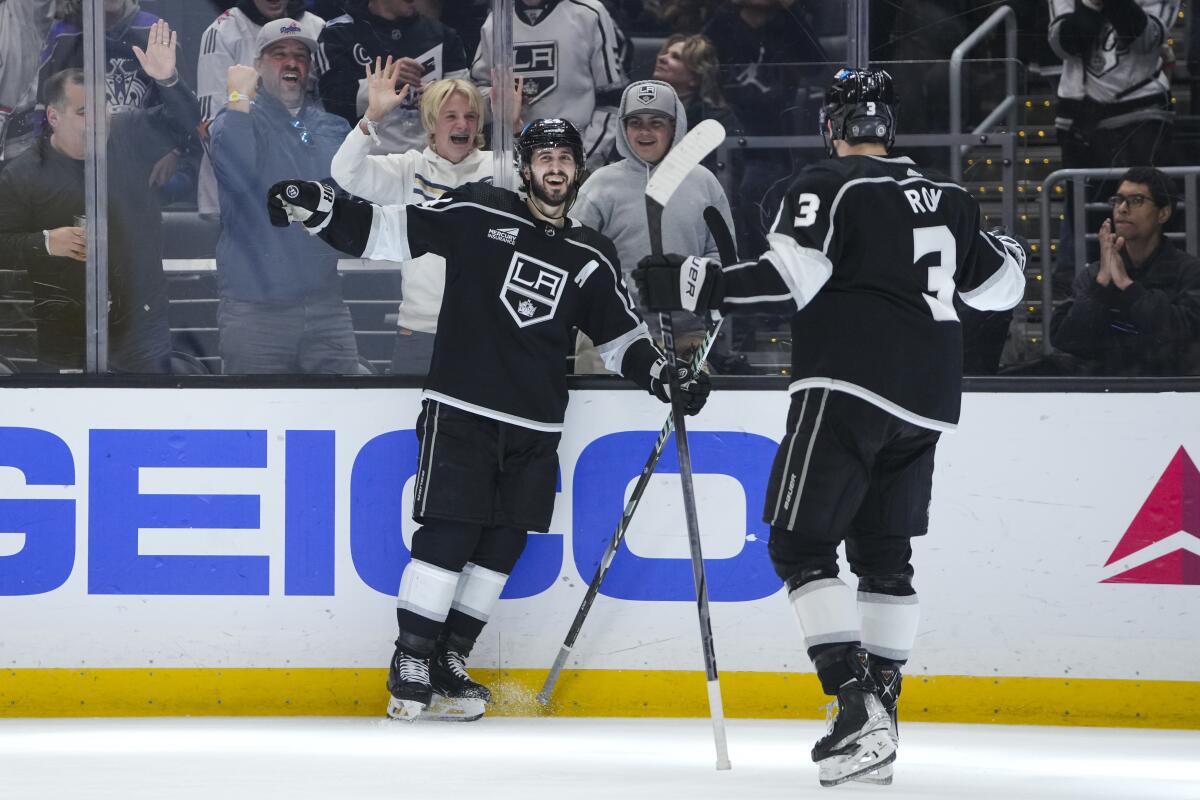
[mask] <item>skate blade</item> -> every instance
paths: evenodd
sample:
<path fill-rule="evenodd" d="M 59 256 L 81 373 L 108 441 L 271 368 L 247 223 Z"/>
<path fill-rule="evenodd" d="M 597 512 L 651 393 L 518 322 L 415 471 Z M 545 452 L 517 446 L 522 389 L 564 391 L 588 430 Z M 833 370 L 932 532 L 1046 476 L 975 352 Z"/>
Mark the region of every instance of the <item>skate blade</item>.
<path fill-rule="evenodd" d="M 482 699 L 474 698 L 450 698 L 434 693 L 432 702 L 418 718 L 422 721 L 449 722 L 471 722 L 479 719 L 485 714 L 485 704 Z"/>
<path fill-rule="evenodd" d="M 879 785 L 891 785 L 893 781 L 894 769 L 894 764 L 889 764 L 880 768 L 853 778 L 854 781 L 864 783 Z"/>
<path fill-rule="evenodd" d="M 831 787 L 853 780 L 889 765 L 895 760 L 896 746 L 885 729 L 868 732 L 853 744 L 850 751 L 844 754 L 831 757 L 818 762 L 820 784 L 825 787 Z"/>
<path fill-rule="evenodd" d="M 401 700 L 394 697 L 389 697 L 389 703 L 387 709 L 387 716 L 392 719 L 411 723 L 420 717 L 427 706 L 417 701 L 409 700 Z"/>

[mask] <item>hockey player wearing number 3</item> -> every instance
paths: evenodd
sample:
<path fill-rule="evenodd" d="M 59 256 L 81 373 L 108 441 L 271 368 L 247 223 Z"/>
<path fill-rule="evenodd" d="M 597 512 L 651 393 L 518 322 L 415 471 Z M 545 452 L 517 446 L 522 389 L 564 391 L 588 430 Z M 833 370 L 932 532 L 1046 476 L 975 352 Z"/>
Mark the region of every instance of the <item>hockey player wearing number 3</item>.
<path fill-rule="evenodd" d="M 357 257 L 407 261 L 430 251 L 446 259 L 446 283 L 417 432 L 420 445 L 414 488 L 414 519 L 419 523 L 396 599 L 399 633 L 389 675 L 389 715 L 398 718 L 474 719 L 482 714 L 491 692 L 468 676 L 464 663 L 493 609 L 530 531 L 549 530 L 557 480 L 557 452 L 567 400 L 566 363 L 577 326 L 593 339 L 608 368 L 624 375 L 665 402 L 670 402 L 665 358 L 652 342 L 624 284 L 616 250 L 608 239 L 566 217 L 579 185 L 584 153 L 578 132 L 566 121 L 551 118 L 527 125 L 517 145 L 524 196 L 480 182 L 467 183 L 424 205 L 381 206 L 335 197 L 332 188 L 315 182 L 285 181 L 269 189 L 268 205 L 274 225 L 299 221 L 334 246 Z M 710 389 L 706 375 L 682 374 L 680 403 L 689 415 L 702 409 Z"/>
<path fill-rule="evenodd" d="M 977 204 L 961 187 L 900 157 L 888 157 L 895 135 L 894 92 L 890 75 L 883 70 L 841 70 L 827 92 L 820 121 L 830 159 L 803 169 L 787 193 L 768 236 L 769 250 L 757 260 L 721 268 L 707 259 L 671 255 L 644 259 L 632 274 L 649 309 L 791 312 L 794 347 L 787 432 L 775 457 L 763 515 L 771 527 L 769 555 L 786 588 L 824 692 L 837 698 L 837 715 L 812 752 L 822 786 L 851 780 L 890 783 L 897 743 L 896 702 L 919 620 L 910 539 L 927 533 L 935 448 L 940 434 L 958 424 L 961 390 L 962 334 L 953 306 L 953 292 L 974 308 L 997 311 L 1013 307 L 1023 297 L 1025 248 L 1003 232 L 983 233 Z M 851 570 L 858 576 L 857 596 L 838 576 L 837 547 L 844 540 Z"/>

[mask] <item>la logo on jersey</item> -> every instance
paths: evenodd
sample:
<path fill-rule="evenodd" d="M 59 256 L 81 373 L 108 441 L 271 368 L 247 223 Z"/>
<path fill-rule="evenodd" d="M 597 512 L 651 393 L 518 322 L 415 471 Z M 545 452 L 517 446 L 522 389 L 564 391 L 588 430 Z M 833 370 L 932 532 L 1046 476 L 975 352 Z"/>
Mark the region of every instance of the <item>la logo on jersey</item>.
<path fill-rule="evenodd" d="M 526 327 L 553 319 L 569 276 L 565 270 L 518 252 L 513 255 L 505 280 L 501 288 L 500 298 L 514 321 L 520 327 Z"/>
<path fill-rule="evenodd" d="M 525 104 L 532 105 L 553 91 L 557 86 L 557 41 L 547 41 L 514 43 L 513 76 L 523 78 L 523 100 Z"/>
<path fill-rule="evenodd" d="M 1106 583 L 1123 583 L 1200 586 L 1200 472 L 1184 448 L 1180 447 L 1110 556 L 1104 567 L 1115 567 L 1115 573 L 1100 582 Z"/>

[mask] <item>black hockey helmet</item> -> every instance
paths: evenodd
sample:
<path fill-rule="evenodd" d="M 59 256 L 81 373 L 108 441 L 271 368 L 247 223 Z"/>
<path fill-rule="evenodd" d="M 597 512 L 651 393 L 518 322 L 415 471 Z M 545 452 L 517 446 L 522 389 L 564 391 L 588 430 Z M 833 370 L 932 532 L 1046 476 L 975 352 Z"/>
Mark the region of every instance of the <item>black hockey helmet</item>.
<path fill-rule="evenodd" d="M 896 101 L 892 76 L 884 69 L 855 69 L 843 68 L 837 73 L 826 93 L 820 114 L 820 128 L 828 156 L 835 155 L 832 140 L 842 140 L 852 144 L 877 141 L 890 150 L 894 143 L 896 132 Z M 828 129 L 827 122 L 832 123 L 832 136 Z"/>
<path fill-rule="evenodd" d="M 531 163 L 533 152 L 538 149 L 550 147 L 566 147 L 571 151 L 576 163 L 577 173 L 581 174 L 584 166 L 583 144 L 581 136 L 573 124 L 564 119 L 550 118 L 535 120 L 528 123 L 522 131 L 517 142 L 518 170 L 520 172 Z"/>

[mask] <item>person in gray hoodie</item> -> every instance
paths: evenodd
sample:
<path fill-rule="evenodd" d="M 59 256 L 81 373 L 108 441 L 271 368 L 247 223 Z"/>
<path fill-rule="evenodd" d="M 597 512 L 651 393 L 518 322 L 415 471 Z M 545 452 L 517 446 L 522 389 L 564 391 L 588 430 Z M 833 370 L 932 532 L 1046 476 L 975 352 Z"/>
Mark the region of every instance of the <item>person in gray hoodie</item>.
<path fill-rule="evenodd" d="M 662 81 L 646 80 L 633 83 L 623 91 L 620 109 L 622 135 L 616 137 L 616 147 L 623 159 L 596 170 L 582 185 L 569 216 L 613 240 L 626 278 L 650 249 L 644 194 L 648 179 L 667 153 L 684 138 L 688 129 L 685 109 L 671 85 Z M 702 217 L 705 207 L 716 206 L 733 232 L 733 224 L 728 200 L 719 182 L 709 170 L 698 165 L 686 178 L 664 209 L 662 227 L 664 252 L 694 252 L 718 259 L 717 246 Z M 589 339 L 581 333 L 577 342 L 575 374 L 607 373 Z M 676 336 L 684 346 L 704 333 L 697 319 L 683 327 L 677 322 Z M 647 313 L 633 286 L 628 286 L 653 335 L 658 336 L 657 314 Z"/>

